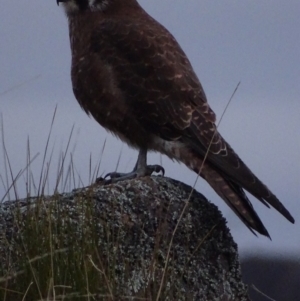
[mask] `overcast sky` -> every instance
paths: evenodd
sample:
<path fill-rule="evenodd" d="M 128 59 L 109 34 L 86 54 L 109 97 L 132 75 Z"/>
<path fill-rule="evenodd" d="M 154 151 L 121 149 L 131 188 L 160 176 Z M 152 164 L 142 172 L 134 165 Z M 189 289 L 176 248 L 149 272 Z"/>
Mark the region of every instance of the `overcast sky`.
<path fill-rule="evenodd" d="M 252 170 L 268 185 L 295 217 L 297 223 L 293 226 L 274 210 L 267 209 L 253 198 L 253 204 L 272 237 L 272 242 L 262 237 L 255 238 L 201 178 L 195 188 L 219 206 L 227 220 L 233 235 L 242 253 L 271 252 L 280 257 L 287 253 L 300 254 L 300 129 L 300 33 L 300 0 L 199 1 L 185 0 L 148 1 L 144 0 L 139 3 L 153 16 L 169 29 L 179 42 L 191 61 L 203 85 L 212 108 L 219 118 L 237 84 L 241 84 L 220 126 L 221 133 Z M 94 165 L 98 159 L 105 139 L 106 144 L 100 169 L 101 173 L 114 171 L 121 151 L 119 170 L 131 171 L 137 154 L 105 131 L 82 111 L 72 93 L 69 71 L 70 61 L 67 21 L 61 8 L 56 6 L 56 1 L 18 0 L 8 0 L 0 3 L 0 67 L 0 112 L 3 117 L 6 146 L 11 160 L 14 176 L 26 165 L 26 141 L 29 136 L 32 156 L 40 152 L 40 156 L 32 165 L 33 174 L 38 179 L 44 150 L 55 105 L 58 109 L 50 142 L 50 151 L 54 146 L 51 177 L 54 182 L 58 157 L 67 144 L 71 127 L 75 126 L 71 146 L 74 164 L 85 184 L 88 184 L 89 158 L 91 153 Z M 195 175 L 184 166 L 174 163 L 163 157 L 162 162 L 167 175 L 193 186 Z M 25 183 L 23 175 L 18 182 L 18 191 L 22 197 L 25 192 Z M 4 177 L 3 149 L 0 149 L 0 175 Z M 161 156 L 151 155 L 149 162 L 160 163 Z M 5 192 L 0 181 L 0 198 Z"/>

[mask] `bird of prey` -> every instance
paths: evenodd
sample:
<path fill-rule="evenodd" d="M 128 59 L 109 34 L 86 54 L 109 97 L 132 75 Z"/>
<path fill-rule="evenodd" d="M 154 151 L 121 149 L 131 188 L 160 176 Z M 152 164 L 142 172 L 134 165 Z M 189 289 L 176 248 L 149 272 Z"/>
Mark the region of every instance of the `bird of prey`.
<path fill-rule="evenodd" d="M 198 78 L 184 52 L 169 31 L 145 12 L 136 0 L 57 0 L 64 8 L 68 19 L 72 61 L 71 75 L 74 94 L 84 111 L 93 116 L 98 123 L 131 146 L 139 150 L 138 160 L 133 171 L 128 174 L 110 173 L 111 182 L 152 174 L 152 172 L 163 170 L 159 165 L 146 165 L 147 151 L 156 151 L 183 163 L 206 180 L 217 193 L 231 208 L 249 229 L 269 237 L 268 233 L 245 193 L 247 191 L 268 207 L 272 206 L 291 222 L 295 223 L 293 217 L 278 199 L 250 170 L 218 132 L 216 125 L 216 116 L 208 104 L 206 96 Z"/>

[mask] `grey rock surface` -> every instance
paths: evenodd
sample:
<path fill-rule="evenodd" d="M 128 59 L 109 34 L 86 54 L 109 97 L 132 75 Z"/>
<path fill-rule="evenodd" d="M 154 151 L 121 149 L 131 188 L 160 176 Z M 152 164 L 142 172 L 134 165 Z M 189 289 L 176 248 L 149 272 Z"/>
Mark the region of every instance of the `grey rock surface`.
<path fill-rule="evenodd" d="M 104 186 L 97 184 L 59 195 L 25 199 L 0 204 L 0 247 L 2 266 L 9 258 L 14 258 L 18 238 L 24 231 L 26 217 L 33 214 L 42 222 L 49 219 L 59 221 L 55 235 L 58 248 L 69 250 L 71 244 L 80 246 L 77 241 L 87 240 L 90 232 L 86 229 L 94 229 L 97 237 L 93 237 L 92 245 L 96 248 L 102 264 L 99 275 L 106 274 L 105 279 L 109 284 L 110 299 L 101 298 L 100 295 L 94 294 L 94 300 L 206 300 L 210 301 L 250 300 L 247 293 L 247 286 L 242 283 L 237 247 L 230 234 L 225 221 L 216 206 L 207 201 L 205 197 L 187 185 L 165 177 L 146 177 Z M 71 226 L 73 238 L 58 235 L 66 225 Z"/>

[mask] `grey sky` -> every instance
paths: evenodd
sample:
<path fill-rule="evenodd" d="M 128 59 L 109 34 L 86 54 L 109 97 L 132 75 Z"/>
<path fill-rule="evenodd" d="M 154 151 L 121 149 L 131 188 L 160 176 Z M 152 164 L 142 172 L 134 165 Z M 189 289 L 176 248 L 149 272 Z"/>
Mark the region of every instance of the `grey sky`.
<path fill-rule="evenodd" d="M 223 135 L 248 165 L 272 190 L 294 215 L 297 223 L 293 226 L 273 210 L 268 210 L 253 199 L 254 205 L 270 233 L 273 241 L 253 236 L 201 178 L 195 187 L 220 207 L 226 218 L 236 241 L 243 252 L 271 251 L 279 256 L 285 252 L 300 254 L 300 232 L 299 228 L 300 210 L 299 202 L 300 190 L 300 54 L 300 2 L 289 0 L 217 1 L 158 0 L 148 1 L 139 1 L 143 7 L 170 30 L 186 52 L 205 89 L 210 105 L 220 118 L 226 104 L 237 84 L 241 84 L 220 126 Z M 131 169 L 136 159 L 136 153 L 108 134 L 81 110 L 72 93 L 69 74 L 70 60 L 67 21 L 61 8 L 57 7 L 55 1 L 11 0 L 0 3 L 0 34 L 1 38 L 0 53 L 0 111 L 3 115 L 6 142 L 15 174 L 26 165 L 26 140 L 29 135 L 32 154 L 43 152 L 54 108 L 58 103 L 58 112 L 53 131 L 51 146 L 55 145 L 52 175 L 55 179 L 57 156 L 66 145 L 71 127 L 75 123 L 75 133 L 71 144 L 76 146 L 74 157 L 75 166 L 87 184 L 89 156 L 91 152 L 96 162 L 106 137 L 107 141 L 100 172 L 112 171 L 116 166 L 119 154 L 122 149 L 120 169 Z M 195 175 L 182 165 L 170 162 L 163 156 L 162 161 L 166 169 L 166 174 L 193 186 Z M 31 167 L 38 177 L 42 156 Z M 24 178 L 19 179 L 19 193 L 24 192 Z M 150 156 L 151 162 L 160 162 L 160 155 Z M 0 175 L 4 173 L 1 149 L 0 154 Z M 3 188 L 0 183 L 0 198 L 3 194 Z"/>

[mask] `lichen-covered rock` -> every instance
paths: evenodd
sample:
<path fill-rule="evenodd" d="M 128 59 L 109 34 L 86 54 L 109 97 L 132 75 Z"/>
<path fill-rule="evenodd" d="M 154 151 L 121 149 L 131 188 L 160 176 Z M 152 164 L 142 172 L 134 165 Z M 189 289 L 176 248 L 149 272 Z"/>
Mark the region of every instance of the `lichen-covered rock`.
<path fill-rule="evenodd" d="M 237 251 L 237 247 L 230 234 L 225 221 L 216 207 L 206 200 L 204 196 L 182 183 L 164 177 L 146 177 L 105 186 L 95 185 L 59 195 L 35 199 L 21 200 L 2 204 L 0 208 L 0 226 L 1 262 L 7 262 L 8 255 L 18 263 L 20 251 L 15 252 L 18 244 L 22 244 L 28 258 L 35 258 L 42 270 L 42 262 L 48 253 L 41 246 L 48 248 L 50 240 L 50 249 L 52 270 L 58 271 L 54 277 L 56 284 L 70 285 L 77 294 L 75 299 L 85 300 L 79 284 L 80 265 L 83 267 L 82 277 L 85 289 L 88 281 L 90 295 L 96 300 L 224 300 L 249 300 L 246 286 L 242 283 Z M 63 283 L 58 283 L 63 269 L 68 271 Z M 5 267 L 16 274 L 19 269 L 11 264 Z M 67 264 L 64 268 L 55 269 L 58 264 Z M 32 219 L 37 220 L 38 227 L 32 225 Z M 30 231 L 41 231 L 40 237 Z M 75 256 L 79 262 L 69 260 Z M 63 293 L 56 291 L 56 297 Z M 71 291 L 63 292 L 71 295 Z M 36 236 L 28 243 L 32 236 Z"/>

